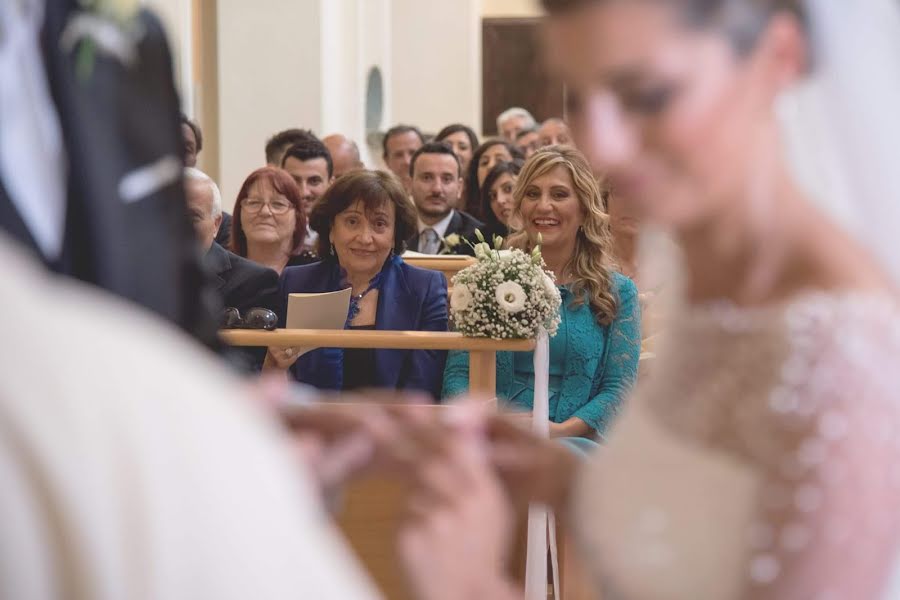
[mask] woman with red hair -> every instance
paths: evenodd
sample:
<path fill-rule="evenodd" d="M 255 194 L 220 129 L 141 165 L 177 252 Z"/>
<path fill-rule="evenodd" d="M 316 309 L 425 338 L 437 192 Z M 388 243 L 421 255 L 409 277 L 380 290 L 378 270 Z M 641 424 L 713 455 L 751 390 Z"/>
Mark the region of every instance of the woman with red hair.
<path fill-rule="evenodd" d="M 285 267 L 306 264 L 318 260 L 302 247 L 306 231 L 306 216 L 301 207 L 301 194 L 294 180 L 283 170 L 268 166 L 256 170 L 248 176 L 241 188 L 235 205 L 232 223 L 231 250 L 237 254 L 274 270 L 280 275 Z"/>

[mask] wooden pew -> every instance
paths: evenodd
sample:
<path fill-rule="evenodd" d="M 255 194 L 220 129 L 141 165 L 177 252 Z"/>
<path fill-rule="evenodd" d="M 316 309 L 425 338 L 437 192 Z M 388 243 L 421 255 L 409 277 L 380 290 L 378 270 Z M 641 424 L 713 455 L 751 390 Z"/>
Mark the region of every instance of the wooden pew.
<path fill-rule="evenodd" d="M 405 255 L 402 257 L 405 263 L 422 268 L 441 271 L 446 276 L 449 286 L 452 287 L 452 277 L 461 270 L 475 263 L 475 258 L 467 256 L 443 255 L 436 255 L 432 256 L 416 254 L 412 256 Z"/>
<path fill-rule="evenodd" d="M 470 391 L 489 397 L 496 395 L 496 351 L 529 351 L 534 349 L 534 340 L 495 340 L 480 338 L 470 338 L 451 332 L 316 330 L 282 330 L 271 331 L 243 330 L 223 330 L 219 335 L 226 343 L 237 346 L 316 347 L 457 350 L 468 350 L 470 357 Z M 377 477 L 353 483 L 345 489 L 337 518 L 338 523 L 356 553 L 388 600 L 413 600 L 402 576 L 394 543 L 407 491 L 401 481 L 383 477 Z M 591 600 L 592 596 L 582 570 L 569 551 L 572 543 L 560 528 L 559 532 L 561 597 L 566 600 Z M 525 515 L 521 515 L 509 571 L 521 582 L 524 576 L 525 538 Z M 446 410 L 445 406 L 429 406 L 427 410 Z"/>

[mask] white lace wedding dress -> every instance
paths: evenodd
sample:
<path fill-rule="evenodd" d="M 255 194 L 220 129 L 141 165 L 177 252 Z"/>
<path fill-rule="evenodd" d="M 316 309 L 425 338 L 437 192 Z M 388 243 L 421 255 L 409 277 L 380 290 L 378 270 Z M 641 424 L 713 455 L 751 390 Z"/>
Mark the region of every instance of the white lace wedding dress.
<path fill-rule="evenodd" d="M 592 565 L 606 600 L 852 599 L 859 600 L 895 597 L 886 589 L 900 543 L 900 306 L 887 296 L 858 293 L 837 294 L 811 293 L 780 307 L 748 309 L 719 305 L 695 307 L 674 322 L 649 376 L 625 410 L 606 445 L 585 471 L 574 499 L 585 559 Z"/>

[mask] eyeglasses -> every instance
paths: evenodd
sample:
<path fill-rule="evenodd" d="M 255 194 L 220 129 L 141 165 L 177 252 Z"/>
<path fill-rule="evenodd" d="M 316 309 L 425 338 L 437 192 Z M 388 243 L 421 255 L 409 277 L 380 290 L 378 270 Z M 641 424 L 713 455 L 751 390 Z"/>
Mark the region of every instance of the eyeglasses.
<path fill-rule="evenodd" d="M 258 198 L 247 198 L 242 202 L 241 207 L 249 213 L 254 214 L 260 212 L 264 206 L 268 206 L 272 214 L 277 215 L 282 215 L 287 213 L 291 209 L 295 207 L 292 204 L 286 201 L 276 199 L 268 203 L 262 199 Z"/>

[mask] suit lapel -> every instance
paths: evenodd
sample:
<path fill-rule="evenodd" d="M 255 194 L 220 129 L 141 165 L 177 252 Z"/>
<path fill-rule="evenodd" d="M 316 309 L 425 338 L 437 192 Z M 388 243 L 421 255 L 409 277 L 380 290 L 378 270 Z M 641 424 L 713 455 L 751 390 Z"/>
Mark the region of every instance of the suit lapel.
<path fill-rule="evenodd" d="M 402 269 L 398 266 L 391 266 L 386 273 L 379 295 L 376 322 L 376 330 L 411 330 L 416 328 L 416 320 L 418 309 L 415 297 L 410 290 Z M 388 388 L 396 388 L 399 380 L 404 360 L 409 351 L 378 349 L 375 353 L 376 371 L 379 385 Z"/>
<path fill-rule="evenodd" d="M 225 285 L 224 273 L 231 269 L 231 262 L 225 250 L 214 241 L 205 258 L 204 262 L 214 276 L 216 281 L 216 289 L 221 292 Z"/>

